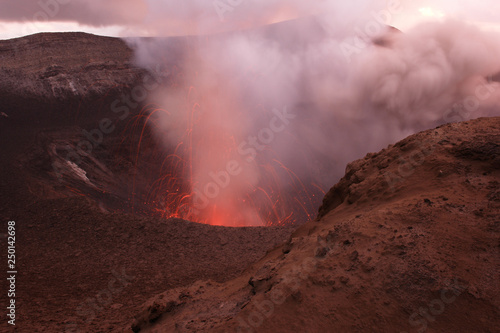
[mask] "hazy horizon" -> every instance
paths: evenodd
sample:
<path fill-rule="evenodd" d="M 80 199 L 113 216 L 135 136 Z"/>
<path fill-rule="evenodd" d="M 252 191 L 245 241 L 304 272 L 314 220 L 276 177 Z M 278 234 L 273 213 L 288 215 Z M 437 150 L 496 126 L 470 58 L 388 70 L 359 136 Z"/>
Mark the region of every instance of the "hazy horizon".
<path fill-rule="evenodd" d="M 9 39 L 44 32 L 66 32 L 79 31 L 104 36 L 117 37 L 202 35 L 255 27 L 326 12 L 335 12 L 340 5 L 329 1 L 321 1 L 313 4 L 298 0 L 290 1 L 276 0 L 268 1 L 256 0 L 248 2 L 242 0 L 232 1 L 232 5 L 221 0 L 205 3 L 199 0 L 190 0 L 179 5 L 170 1 L 144 0 L 110 1 L 104 2 L 76 0 L 46 0 L 37 2 L 22 0 L 14 3 L 3 0 L 0 4 L 4 4 L 0 16 L 0 39 Z M 470 23 L 486 29 L 500 30 L 498 23 L 499 4 L 492 1 L 486 1 L 479 4 L 464 0 L 460 1 L 441 0 L 432 2 L 428 0 L 416 1 L 403 0 L 375 1 L 358 0 L 343 6 L 350 7 L 361 13 L 366 9 L 382 10 L 398 3 L 402 11 L 393 16 L 391 24 L 400 30 L 405 31 L 426 20 L 456 19 Z"/>

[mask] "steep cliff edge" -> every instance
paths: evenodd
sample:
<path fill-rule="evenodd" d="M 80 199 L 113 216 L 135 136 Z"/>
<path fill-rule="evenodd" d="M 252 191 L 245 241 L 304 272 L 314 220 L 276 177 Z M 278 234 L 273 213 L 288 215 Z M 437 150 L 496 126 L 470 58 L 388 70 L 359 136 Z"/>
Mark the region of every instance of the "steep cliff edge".
<path fill-rule="evenodd" d="M 0 41 L 0 96 L 1 100 L 0 111 L 16 120 L 35 119 L 45 123 L 74 117 L 77 112 L 85 113 L 96 108 L 96 101 L 108 98 L 107 102 L 141 81 L 147 71 L 132 65 L 133 52 L 122 39 L 97 36 L 84 33 L 75 32 L 71 33 L 42 33 L 14 39 Z"/>
<path fill-rule="evenodd" d="M 14 39 L 0 41 L 0 88 L 2 94 L 11 93 L 19 95 L 31 95 L 39 97 L 64 99 L 73 96 L 84 96 L 91 93 L 102 94 L 113 88 L 129 85 L 139 78 L 144 71 L 133 66 L 131 62 L 133 52 L 121 39 L 97 36 L 84 33 L 75 32 L 73 33 L 42 33 Z"/>
<path fill-rule="evenodd" d="M 176 287 L 192 283 L 199 279 L 212 279 L 222 282 L 236 276 L 250 264 L 265 255 L 267 249 L 284 241 L 293 230 L 289 227 L 259 228 L 224 228 L 153 216 L 151 206 L 146 213 L 140 211 L 141 186 L 140 181 L 146 176 L 156 180 L 162 150 L 156 154 L 151 153 L 157 144 L 139 115 L 144 104 L 133 98 L 134 87 L 143 87 L 148 74 L 157 74 L 133 66 L 131 49 L 120 39 L 95 36 L 81 33 L 41 34 L 0 42 L 0 172 L 0 221 L 16 221 L 17 261 L 18 277 L 16 330 L 20 332 L 110 332 L 125 324 L 135 312 L 137 306 L 167 287 Z M 118 100 L 122 109 L 127 105 L 122 96 L 127 96 L 134 106 L 129 106 L 127 114 L 113 112 L 113 103 Z M 0 230 L 0 245 L 7 247 L 7 229 Z M 103 118 L 114 130 L 100 132 Z M 88 141 L 86 152 L 78 153 L 78 145 Z M 132 193 L 136 194 L 135 207 L 129 207 Z M 5 321 L 0 326 L 0 332 L 11 329 Z M 7 263 L 7 251 L 2 251 L 0 260 Z M 143 150 L 138 154 L 138 141 Z"/>
<path fill-rule="evenodd" d="M 199 282 L 190 287 L 169 290 L 149 300 L 137 315 L 132 326 L 133 332 L 293 332 L 496 332 L 500 324 L 500 288 L 498 281 L 500 274 L 500 186 L 500 118 L 483 118 L 466 122 L 449 124 L 413 135 L 375 154 L 371 154 L 348 165 L 345 176 L 326 195 L 317 220 L 306 223 L 291 236 L 288 242 L 277 248 L 247 270 L 238 278 L 227 283 Z"/>

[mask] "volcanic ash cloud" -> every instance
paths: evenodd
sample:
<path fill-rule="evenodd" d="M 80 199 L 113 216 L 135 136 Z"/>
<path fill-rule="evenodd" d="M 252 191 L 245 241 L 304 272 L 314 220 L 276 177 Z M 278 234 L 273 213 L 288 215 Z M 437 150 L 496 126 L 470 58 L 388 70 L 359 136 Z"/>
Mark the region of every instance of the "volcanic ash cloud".
<path fill-rule="evenodd" d="M 128 41 L 136 49 L 137 64 L 149 68 L 162 64 L 171 73 L 169 82 L 153 95 L 150 100 L 163 110 L 156 115 L 154 126 L 159 137 L 170 150 L 174 148 L 184 162 L 183 175 L 191 188 L 184 199 L 192 219 L 222 225 L 255 225 L 276 224 L 314 216 L 322 195 L 316 188 L 328 189 L 343 174 L 346 163 L 371 151 L 375 151 L 412 133 L 448 122 L 487 116 L 498 115 L 499 87 L 490 77 L 499 71 L 500 38 L 496 34 L 484 32 L 473 26 L 457 21 L 425 23 L 403 34 L 381 25 L 380 33 L 354 54 L 346 55 L 345 44 L 356 39 L 358 20 L 352 20 L 344 17 L 337 25 L 326 19 L 327 15 L 306 18 L 251 30 L 199 37 Z M 288 115 L 286 121 L 275 119 L 279 113 Z"/>

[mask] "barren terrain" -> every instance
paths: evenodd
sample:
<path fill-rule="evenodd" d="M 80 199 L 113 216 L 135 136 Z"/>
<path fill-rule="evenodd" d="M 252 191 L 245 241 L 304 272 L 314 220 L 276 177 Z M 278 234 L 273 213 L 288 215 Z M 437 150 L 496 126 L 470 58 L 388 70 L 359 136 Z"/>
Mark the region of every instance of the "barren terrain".
<path fill-rule="evenodd" d="M 123 120 L 109 106 L 125 97 L 148 76 L 160 74 L 133 66 L 131 49 L 121 40 L 77 33 L 63 34 L 40 34 L 0 43 L 0 148 L 0 221 L 0 247 L 7 248 L 6 221 L 16 221 L 17 277 L 16 291 L 17 313 L 15 332 L 462 332 L 498 332 L 500 313 L 500 118 L 486 118 L 451 124 L 421 132 L 347 165 L 344 177 L 328 191 L 314 221 L 300 220 L 294 226 L 258 228 L 228 228 L 198 224 L 179 219 L 166 219 L 151 201 L 152 184 L 161 174 L 161 163 L 168 151 L 161 153 L 153 135 L 144 124 L 144 104 L 138 103 Z M 99 129 L 102 119 L 109 119 L 115 127 L 75 163 L 68 163 L 69 153 L 76 150 L 88 132 Z M 2 278 L 1 307 L 6 308 L 6 279 Z M 0 331 L 11 332 L 4 316 Z M 1 251 L 0 261 L 6 262 L 6 251 Z M 175 74 L 165 72 L 163 79 Z"/>
<path fill-rule="evenodd" d="M 484 118 L 468 122 L 446 125 L 414 135 L 386 149 L 349 164 L 344 177 L 325 197 L 317 221 L 308 222 L 293 233 L 287 243 L 276 248 L 234 280 L 225 283 L 203 282 L 184 288 L 169 290 L 149 300 L 136 316 L 133 326 L 135 332 L 298 332 L 498 332 L 500 313 L 500 237 L 500 186 L 500 118 Z"/>

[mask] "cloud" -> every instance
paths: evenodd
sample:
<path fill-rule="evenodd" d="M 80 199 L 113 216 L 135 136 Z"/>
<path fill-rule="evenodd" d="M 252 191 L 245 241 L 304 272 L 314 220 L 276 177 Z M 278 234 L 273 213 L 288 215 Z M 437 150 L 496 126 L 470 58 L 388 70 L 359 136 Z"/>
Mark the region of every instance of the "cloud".
<path fill-rule="evenodd" d="M 421 8 L 426 8 L 425 13 L 441 13 L 447 16 L 482 23 L 484 27 L 496 24 L 500 15 L 500 3 L 495 1 L 437 0 L 381 0 L 371 1 L 365 0 L 337 1 L 323 0 L 315 1 L 293 0 L 185 0 L 181 1 L 165 0 L 0 0 L 0 24 L 22 22 L 40 26 L 48 22 L 71 22 L 80 25 L 82 30 L 98 27 L 121 26 L 121 36 L 137 36 L 141 35 L 160 36 L 210 34 L 241 29 L 245 29 L 294 18 L 328 13 L 330 21 L 336 21 L 335 26 L 338 27 L 347 20 L 362 20 L 375 8 L 385 8 L 395 1 L 400 2 L 403 11 L 392 23 L 399 27 L 409 28 L 423 19 Z"/>
<path fill-rule="evenodd" d="M 262 28 L 188 39 L 153 39 L 132 41 L 138 65 L 152 69 L 160 63 L 169 70 L 181 69 L 179 75 L 172 74 L 172 81 L 151 98 L 150 102 L 163 108 L 155 117 L 154 127 L 160 139 L 169 147 L 187 148 L 177 151 L 184 161 L 189 161 L 191 193 L 184 197 L 193 199 L 193 203 L 209 202 L 207 207 L 198 209 L 208 220 L 216 207 L 218 213 L 217 220 L 233 223 L 243 220 L 250 224 L 264 224 L 272 221 L 261 209 L 271 202 L 273 208 L 288 200 L 284 196 L 267 201 L 258 194 L 294 193 L 298 201 L 303 200 L 299 190 L 282 190 L 297 186 L 297 178 L 309 190 L 314 183 L 328 188 L 343 174 L 346 163 L 385 146 L 415 132 L 448 122 L 498 114 L 499 84 L 487 80 L 488 75 L 499 73 L 500 37 L 496 34 L 483 32 L 473 25 L 452 19 L 423 23 L 403 33 L 388 29 L 386 24 L 405 11 L 403 6 L 384 7 L 386 2 L 361 1 L 349 2 L 326 1 L 316 8 L 308 8 L 306 1 L 290 1 L 299 8 L 313 10 L 324 8 L 322 14 Z M 282 131 L 270 133 L 270 124 L 277 111 L 285 107 L 294 115 Z M 242 170 L 227 187 L 220 185 L 230 182 L 226 176 L 217 178 L 212 175 L 223 175 L 230 161 L 236 161 Z M 288 213 L 300 207 L 301 202 L 281 210 Z M 164 22 L 152 20 L 152 26 L 161 31 Z M 228 13 L 227 21 L 234 15 L 239 16 L 240 6 Z M 212 24 L 214 17 L 208 17 L 206 22 L 198 21 L 198 28 L 203 24 Z M 253 12 L 241 7 L 244 14 L 257 15 L 258 11 Z M 182 10 L 188 18 L 191 14 L 189 7 Z M 345 48 L 345 43 L 352 43 L 351 48 Z M 257 202 L 250 209 L 248 202 Z M 273 1 L 263 5 L 272 7 Z"/>
<path fill-rule="evenodd" d="M 147 13 L 147 4 L 142 0 L 108 0 L 104 1 L 96 0 L 42 0 L 38 1 L 26 0 L 2 0 L 0 3 L 1 8 L 0 13 L 0 21 L 5 22 L 62 22 L 69 21 L 91 26 L 132 25 L 138 24 L 142 22 Z"/>

